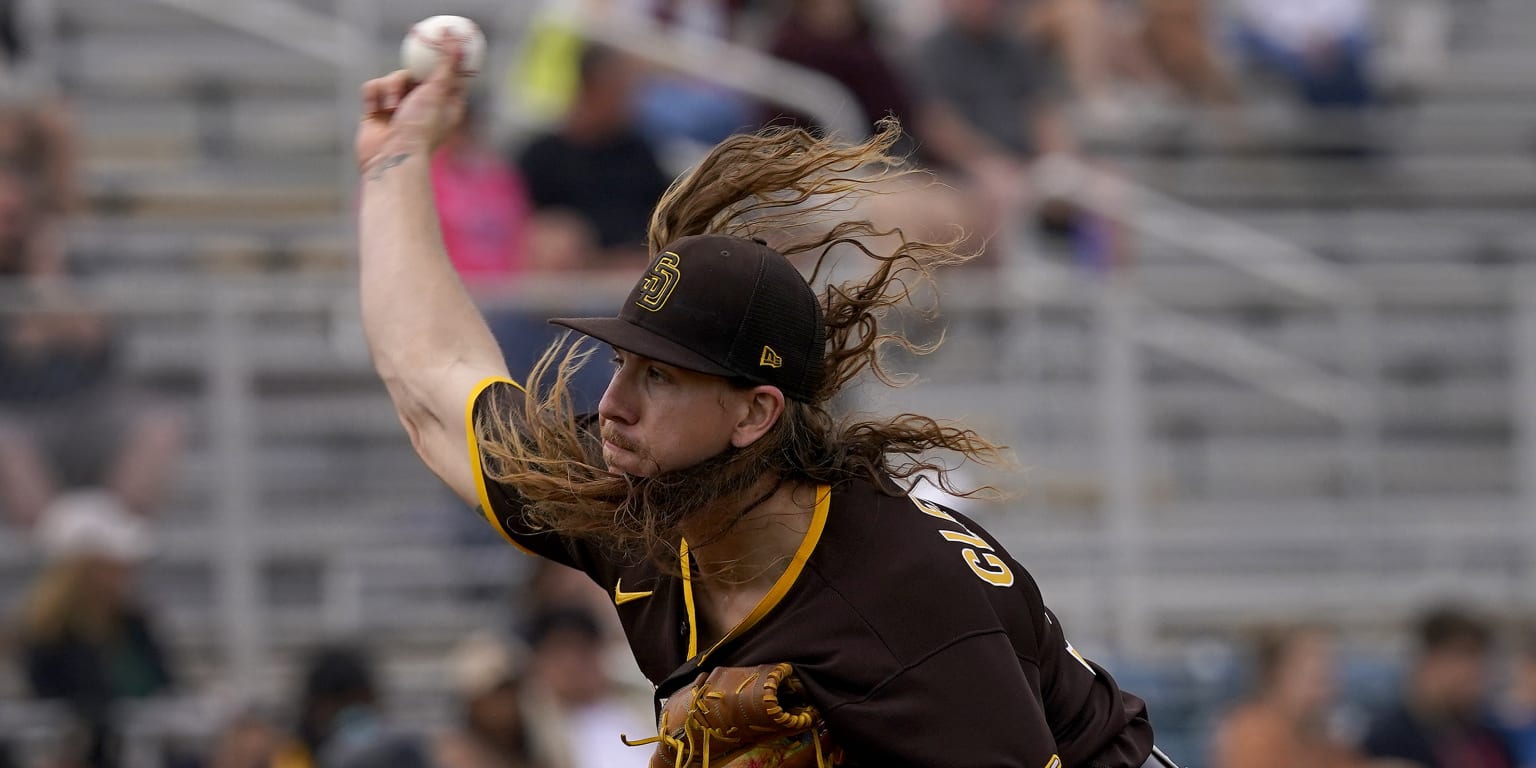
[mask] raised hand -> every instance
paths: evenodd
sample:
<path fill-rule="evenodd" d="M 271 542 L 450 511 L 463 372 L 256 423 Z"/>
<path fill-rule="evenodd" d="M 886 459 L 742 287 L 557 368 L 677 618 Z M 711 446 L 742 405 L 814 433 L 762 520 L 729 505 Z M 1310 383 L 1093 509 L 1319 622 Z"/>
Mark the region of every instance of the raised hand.
<path fill-rule="evenodd" d="M 463 50 L 460 42 L 445 34 L 438 44 L 443 54 L 429 77 L 421 83 L 413 82 L 408 72 L 402 69 L 369 81 L 362 87 L 361 95 L 363 115 L 355 138 L 355 149 L 359 170 L 371 176 L 379 174 L 413 154 L 429 154 L 448 136 L 464 115 L 466 79 L 457 73 Z"/>

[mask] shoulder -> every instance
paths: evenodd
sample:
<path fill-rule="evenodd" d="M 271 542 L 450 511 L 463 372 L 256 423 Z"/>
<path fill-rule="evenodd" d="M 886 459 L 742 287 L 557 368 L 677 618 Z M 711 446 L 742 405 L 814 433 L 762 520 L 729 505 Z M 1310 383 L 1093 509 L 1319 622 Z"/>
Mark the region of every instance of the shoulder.
<path fill-rule="evenodd" d="M 880 635 L 902 634 L 899 645 L 928 650 L 969 632 L 1000 630 L 1012 622 L 1014 609 L 1002 610 L 1000 606 L 1026 607 L 1031 616 L 1044 616 L 1033 580 L 994 540 L 967 518 L 936 503 L 910 497 L 862 482 L 844 484 L 833 490 L 825 531 L 808 565 L 818 578 L 861 616 L 870 629 Z M 913 622 L 913 616 L 926 616 L 933 621 Z M 1017 590 L 1025 591 L 1021 602 Z"/>
<path fill-rule="evenodd" d="M 945 504 L 921 496 L 903 493 L 892 485 L 878 486 L 866 481 L 851 481 L 834 487 L 828 513 L 827 534 L 831 549 L 843 549 L 844 562 L 862 564 L 878 558 L 883 570 L 901 566 L 902 562 L 911 562 L 925 568 L 930 559 L 961 562 L 970 560 L 967 550 L 975 553 L 981 562 L 980 553 L 992 553 L 999 559 L 1009 559 L 999 543 L 977 523 Z M 952 574 L 957 577 L 974 577 L 975 571 L 963 568 Z M 897 554 L 905 560 L 895 561 Z M 991 582 L 995 586 L 1010 586 Z"/>

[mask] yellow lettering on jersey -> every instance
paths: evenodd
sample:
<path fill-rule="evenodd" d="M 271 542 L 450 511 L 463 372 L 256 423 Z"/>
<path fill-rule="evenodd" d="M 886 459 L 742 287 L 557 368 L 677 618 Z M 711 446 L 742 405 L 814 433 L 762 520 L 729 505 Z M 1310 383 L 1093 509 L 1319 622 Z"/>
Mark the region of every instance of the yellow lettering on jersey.
<path fill-rule="evenodd" d="M 936 505 L 923 499 L 912 497 L 912 500 L 919 510 L 928 515 L 948 522 L 959 523 L 952 516 Z"/>
<path fill-rule="evenodd" d="M 1008 587 L 1014 584 L 1015 578 L 1010 568 L 999 558 L 990 552 L 979 554 L 973 549 L 968 548 L 962 551 L 962 555 L 975 574 L 983 580 L 997 587 Z"/>
<path fill-rule="evenodd" d="M 977 548 L 990 551 L 992 548 L 982 539 L 969 533 L 968 531 L 964 533 L 946 530 L 941 530 L 940 533 L 945 540 L 952 542 L 964 543 Z"/>
<path fill-rule="evenodd" d="M 1062 764 L 1058 755 L 1053 755 L 1044 768 L 1062 768 Z"/>

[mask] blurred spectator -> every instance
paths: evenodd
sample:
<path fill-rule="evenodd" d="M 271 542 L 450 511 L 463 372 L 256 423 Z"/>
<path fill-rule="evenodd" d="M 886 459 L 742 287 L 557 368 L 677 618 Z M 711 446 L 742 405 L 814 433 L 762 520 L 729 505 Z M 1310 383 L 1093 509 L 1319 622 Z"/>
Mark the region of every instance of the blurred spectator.
<path fill-rule="evenodd" d="M 1501 713 L 1502 724 L 1507 732 L 1521 768 L 1536 768 L 1536 630 L 1527 629 L 1515 654 L 1510 682 Z"/>
<path fill-rule="evenodd" d="M 1207 0 L 1038 0 L 1030 4 L 1023 20 L 1027 37 L 1042 42 L 1062 65 L 1076 100 L 1082 104 L 1087 117 L 1111 124 L 1133 117 L 1118 99 L 1117 88 L 1123 84 L 1170 86 L 1183 98 L 1200 103 L 1227 101 L 1234 93 L 1211 47 Z"/>
<path fill-rule="evenodd" d="M 343 644 L 319 649 L 307 661 L 301 698 L 298 708 L 297 740 L 280 751 L 273 763 L 274 768 L 424 768 L 431 764 L 422 747 L 415 739 L 397 732 L 389 726 L 383 712 L 371 661 L 361 649 Z"/>
<path fill-rule="evenodd" d="M 522 672 L 514 651 L 507 642 L 490 633 L 469 635 L 454 652 L 452 664 L 461 720 L 457 728 L 439 738 L 435 747 L 436 765 L 440 768 L 554 768 L 538 756 L 538 748 L 524 712 Z"/>
<path fill-rule="evenodd" d="M 590 244 L 582 223 L 556 213 L 535 220 L 524 181 L 502 155 L 486 144 L 480 99 L 471 98 L 464 119 L 434 157 L 432 171 L 435 200 L 446 250 L 457 271 L 470 288 L 494 287 L 533 272 L 578 269 L 590 259 Z M 545 322 L 549 312 L 542 310 L 530 313 L 490 306 L 486 312 L 488 324 L 500 343 L 509 368 L 518 377 L 525 376 L 548 345 L 560 337 L 557 329 Z M 604 365 L 592 365 L 580 372 L 572 384 L 572 395 L 579 406 L 594 408 L 609 377 Z M 483 533 L 483 526 L 476 525 L 476 533 Z"/>
<path fill-rule="evenodd" d="M 751 100 L 721 85 L 665 68 L 651 68 L 637 86 L 635 102 L 641 132 L 656 145 L 662 147 L 678 142 L 691 142 L 704 146 L 712 145 L 741 130 L 750 128 L 755 108 Z M 671 36 L 670 45 L 689 46 L 701 41 L 737 40 L 746 0 L 614 0 L 620 16 L 647 16 Z"/>
<path fill-rule="evenodd" d="M 886 116 L 894 116 L 906 122 L 914 116 L 908 87 L 884 53 L 870 11 L 861 0 L 793 0 L 773 36 L 768 52 L 775 57 L 825 74 L 849 89 L 870 124 Z M 789 116 L 797 123 L 811 127 L 808 119 L 800 116 Z M 898 147 L 897 151 L 903 154 L 912 147 Z"/>
<path fill-rule="evenodd" d="M 78 177 L 79 155 L 75 130 L 70 112 L 65 103 L 55 98 L 40 98 L 11 83 L 2 83 L 0 87 L 0 167 L 18 175 L 26 186 L 35 192 L 38 212 L 43 218 L 72 213 L 79 203 Z"/>
<path fill-rule="evenodd" d="M 125 509 L 111 494 L 77 492 L 57 497 L 38 524 L 38 538 L 50 562 L 30 590 L 21 624 L 21 640 L 26 676 L 34 696 L 66 702 L 86 728 L 88 739 L 71 765 L 109 766 L 118 764 L 113 706 L 122 700 L 167 694 L 173 683 L 172 667 L 145 605 L 135 593 L 136 568 L 151 551 L 150 536 L 142 520 Z"/>
<path fill-rule="evenodd" d="M 246 713 L 236 718 L 219 732 L 205 762 L 207 768 L 277 768 L 277 756 L 285 745 L 282 730 L 270 720 L 255 713 Z"/>
<path fill-rule="evenodd" d="M 549 753 L 555 764 L 572 768 L 639 768 L 649 763 L 650 751 L 625 746 L 620 737 L 625 734 L 634 739 L 637 734 L 654 735 L 655 726 L 648 702 L 629 697 L 615 684 L 609 670 L 604 634 L 598 620 L 585 607 L 550 607 L 533 616 L 527 631 L 532 652 L 529 685 L 529 720 L 540 734 L 550 734 Z"/>
<path fill-rule="evenodd" d="M 42 211 L 43 202 L 21 174 L 0 170 L 0 285 L 15 302 L 0 317 L 0 503 L 18 524 L 30 525 L 61 489 L 101 486 L 112 491 L 134 511 L 146 515 L 158 507 L 180 445 L 181 419 L 168 409 L 146 405 L 115 380 L 113 338 L 104 317 L 84 307 L 74 288 L 56 231 Z M 91 424 L 92 440 L 80 440 L 79 424 Z"/>
<path fill-rule="evenodd" d="M 1322 629 L 1306 628 L 1270 633 L 1260 638 L 1255 649 L 1255 689 L 1251 698 L 1228 715 L 1216 731 L 1214 768 L 1348 768 L 1365 764 L 1344 745 L 1330 735 L 1328 721 L 1335 694 L 1335 672 L 1331 637 Z"/>
<path fill-rule="evenodd" d="M 1146 56 L 1159 73 L 1185 98 L 1198 103 L 1229 102 L 1235 95 L 1234 86 L 1213 49 L 1210 28 L 1210 10 L 1208 0 L 1140 0 L 1141 19 L 1139 34 Z"/>
<path fill-rule="evenodd" d="M 22 59 L 26 52 L 21 39 L 18 0 L 0 0 L 0 56 L 6 69 L 14 68 Z"/>
<path fill-rule="evenodd" d="M 1516 768 L 1514 757 L 1503 735 L 1488 723 L 1483 706 L 1489 689 L 1489 657 L 1493 630 L 1482 618 L 1457 608 L 1432 609 L 1421 617 L 1417 631 L 1417 655 L 1408 674 L 1401 700 L 1372 723 L 1362 747 L 1367 756 L 1404 760 L 1429 768 Z"/>
<path fill-rule="evenodd" d="M 644 263 L 644 237 L 652 208 L 670 183 L 651 147 L 635 127 L 631 109 L 636 66 L 628 57 L 603 46 L 590 46 L 581 54 L 580 85 L 574 104 L 556 131 L 535 138 L 520 153 L 518 162 L 536 209 L 541 213 L 554 212 L 574 214 L 595 254 L 584 266 L 613 267 L 632 266 Z"/>
<path fill-rule="evenodd" d="M 1307 105 L 1317 108 L 1357 108 L 1369 105 L 1373 99 L 1373 87 L 1369 79 L 1370 37 L 1372 6 L 1370 0 L 1240 0 L 1237 6 L 1239 47 L 1249 65 L 1262 73 L 1277 77 L 1289 84 Z"/>
<path fill-rule="evenodd" d="M 920 135 L 941 160 L 982 181 L 1005 174 L 998 182 L 1005 188 L 1022 184 L 1022 164 L 1043 154 L 1071 151 L 1075 144 L 1056 102 L 1063 91 L 1058 69 L 1040 48 L 1020 39 L 1009 16 L 1012 7 L 1000 0 L 945 0 L 946 20 L 942 28 L 921 45 L 918 68 L 923 100 Z"/>
<path fill-rule="evenodd" d="M 689 35 L 731 39 L 735 37 L 742 12 L 750 4 L 750 0 L 610 0 L 615 7 L 629 13 L 646 13 L 667 28 Z"/>
<path fill-rule="evenodd" d="M 1084 106 L 1087 114 L 1095 119 L 1119 122 L 1126 118 L 1115 99 L 1116 75 L 1145 74 L 1146 65 L 1140 50 L 1126 25 L 1129 9 L 1103 0 L 1034 0 L 1025 4 L 1018 28 L 1025 39 L 1040 47 L 1052 61 L 1059 62 L 1064 85 L 1069 85 L 1074 101 Z"/>
<path fill-rule="evenodd" d="M 470 286 L 480 281 L 504 279 L 526 268 L 529 260 L 531 205 L 521 179 L 504 158 L 483 140 L 482 99 L 473 95 L 467 102 L 465 116 L 434 156 L 432 166 L 433 191 L 445 248 L 458 273 Z"/>
<path fill-rule="evenodd" d="M 531 563 L 531 571 L 525 584 L 512 596 L 516 603 L 513 613 L 531 619 L 547 612 L 579 607 L 585 610 L 598 621 L 605 639 L 623 643 L 623 629 L 610 594 L 580 570 L 539 557 Z"/>
<path fill-rule="evenodd" d="M 945 25 L 922 45 L 918 56 L 923 103 L 916 132 L 926 151 L 964 177 L 979 196 L 992 222 L 1011 214 L 1029 201 L 1028 171 L 1031 162 L 1046 155 L 1075 152 L 1075 141 L 1057 104 L 1063 90 L 1056 69 L 1044 52 L 1016 35 L 1013 7 L 999 0 L 945 0 Z M 1049 200 L 1040 208 L 1056 220 L 1048 222 L 1058 228 L 1068 225 L 1069 212 Z M 996 224 L 982 224 L 987 232 Z"/>

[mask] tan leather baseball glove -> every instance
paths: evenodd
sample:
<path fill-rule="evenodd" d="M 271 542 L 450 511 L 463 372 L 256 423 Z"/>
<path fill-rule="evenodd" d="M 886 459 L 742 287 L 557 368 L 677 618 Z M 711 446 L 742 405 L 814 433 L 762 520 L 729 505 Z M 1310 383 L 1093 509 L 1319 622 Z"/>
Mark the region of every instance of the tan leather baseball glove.
<path fill-rule="evenodd" d="M 818 711 L 805 700 L 802 686 L 787 662 L 753 667 L 724 667 L 700 674 L 693 684 L 669 696 L 662 712 L 657 737 L 625 743 L 632 745 L 657 744 L 649 768 L 827 768 L 841 764 L 842 752 L 833 745 Z"/>

